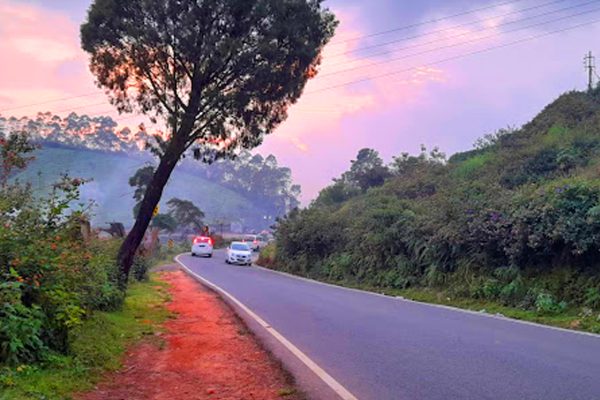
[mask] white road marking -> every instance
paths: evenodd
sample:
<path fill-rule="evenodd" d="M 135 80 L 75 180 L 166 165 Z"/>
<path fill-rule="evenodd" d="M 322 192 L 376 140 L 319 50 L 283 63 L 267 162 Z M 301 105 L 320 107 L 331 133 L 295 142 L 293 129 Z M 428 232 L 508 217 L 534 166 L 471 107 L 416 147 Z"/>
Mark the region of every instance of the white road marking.
<path fill-rule="evenodd" d="M 323 381 L 343 400 L 357 400 L 359 399 L 355 396 L 317 364 L 280 333 L 245 305 L 232 295 L 222 288 L 189 269 L 179 258 L 182 255 L 179 255 L 174 258 L 186 271 L 208 286 L 225 296 L 246 313 L 267 331 Z"/>
<path fill-rule="evenodd" d="M 387 295 L 353 288 L 346 287 L 324 282 L 318 281 L 281 271 L 273 270 L 256 265 L 252 267 L 269 272 L 286 276 L 290 278 L 296 279 L 316 284 L 354 292 L 386 298 L 409 303 L 413 303 L 426 306 L 445 309 L 451 311 L 465 313 L 478 316 L 496 319 L 504 321 L 547 329 L 573 334 L 589 336 L 600 339 L 600 334 L 596 334 L 591 332 L 581 331 L 547 325 L 542 324 L 493 314 L 484 313 L 472 310 L 464 309 L 446 305 L 430 303 Z"/>

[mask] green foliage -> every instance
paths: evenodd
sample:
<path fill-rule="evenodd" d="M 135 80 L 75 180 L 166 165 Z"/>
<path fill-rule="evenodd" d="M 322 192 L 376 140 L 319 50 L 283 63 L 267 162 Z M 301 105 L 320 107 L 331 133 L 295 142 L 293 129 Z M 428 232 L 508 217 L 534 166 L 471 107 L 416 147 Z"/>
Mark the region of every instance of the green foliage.
<path fill-rule="evenodd" d="M 20 302 L 14 301 L 14 303 L 5 302 L 0 309 L 0 355 L 0 360 L 10 364 L 16 364 L 20 362 L 26 362 L 35 361 L 39 356 L 48 350 L 42 339 L 43 334 L 42 329 L 44 321 L 44 315 L 39 306 L 26 307 Z M 6 289 L 4 286 L 0 291 L 6 296 Z"/>
<path fill-rule="evenodd" d="M 176 198 L 173 198 L 167 202 L 169 209 L 169 213 L 176 222 L 179 227 L 190 227 L 198 231 L 200 231 L 204 225 L 203 220 L 205 216 L 204 214 L 193 202 Z"/>
<path fill-rule="evenodd" d="M 563 96 L 520 130 L 506 130 L 480 141 L 476 150 L 452 156 L 448 163 L 439 151 L 412 156 L 405 154 L 395 158 L 388 168 L 395 176 L 388 177 L 382 186 L 348 195 L 343 178 L 324 189 L 310 207 L 295 212 L 279 222 L 276 233 L 277 239 L 276 266 L 292 272 L 345 284 L 400 290 L 427 288 L 444 291 L 450 295 L 516 307 L 549 316 L 564 313 L 567 307 L 585 306 L 597 309 L 600 283 L 600 180 L 597 173 L 600 160 L 600 98 L 597 94 L 571 93 Z"/>
<path fill-rule="evenodd" d="M 90 391 L 100 379 L 105 371 L 117 371 L 122 365 L 122 356 L 129 345 L 143 337 L 148 337 L 160 329 L 159 324 L 165 321 L 170 314 L 163 305 L 169 299 L 164 283 L 152 279 L 148 282 L 140 283 L 133 282 L 129 287 L 121 309 L 109 312 L 99 311 L 84 319 L 82 323 L 71 332 L 69 353 L 65 355 L 50 352 L 46 352 L 41 362 L 34 364 L 18 364 L 13 367 L 0 367 L 0 400 L 70 399 L 74 392 Z"/>
<path fill-rule="evenodd" d="M 600 309 L 600 288 L 598 287 L 589 287 L 585 293 L 584 302 L 585 305 L 592 308 L 593 309 Z"/>
<path fill-rule="evenodd" d="M 174 232 L 177 227 L 177 222 L 174 217 L 169 214 L 158 214 L 153 217 L 152 221 L 150 226 L 160 231 Z"/>
<path fill-rule="evenodd" d="M 135 280 L 140 282 L 148 280 L 149 276 L 149 271 L 151 267 L 151 261 L 147 256 L 139 255 L 135 257 L 133 265 L 130 273 Z"/>
<path fill-rule="evenodd" d="M 550 294 L 546 293 L 539 293 L 535 301 L 535 306 L 538 312 L 542 314 L 557 314 L 562 312 L 567 308 L 567 303 L 563 301 L 559 302 Z"/>
<path fill-rule="evenodd" d="M 132 197 L 139 203 L 143 198 L 145 192 L 152 179 L 154 172 L 154 167 L 150 165 L 145 166 L 140 168 L 136 171 L 134 175 L 129 178 L 129 186 L 136 188 Z"/>
<path fill-rule="evenodd" d="M 292 184 L 290 169 L 278 165 L 273 156 L 264 157 L 260 163 L 250 162 L 254 157 L 243 153 L 235 160 L 221 160 L 209 166 L 184 159 L 173 173 L 171 181 L 164 191 L 163 198 L 194 199 L 194 203 L 210 218 L 208 223 L 222 218 L 228 222 L 236 222 L 259 229 L 266 228 L 264 215 L 272 216 L 269 226 L 277 216 L 284 215 L 289 209 L 298 206 L 299 186 Z M 43 193 L 65 171 L 76 172 L 78 176 L 94 180 L 82 187 L 81 196 L 83 200 L 91 199 L 97 201 L 91 217 L 93 225 L 103 225 L 110 221 L 119 221 L 128 226 L 133 219 L 132 210 L 136 202 L 128 194 L 132 190 L 123 176 L 134 175 L 139 166 L 145 159 L 134 153 L 114 153 L 53 146 L 40 149 L 35 154 L 36 158 L 26 170 L 13 174 L 15 179 L 31 183 L 37 194 Z M 166 202 L 161 204 L 161 209 L 167 210 Z"/>
<path fill-rule="evenodd" d="M 66 176 L 54 185 L 50 195 L 46 197 L 36 197 L 29 186 L 16 183 L 3 186 L 0 193 L 0 362 L 13 363 L 41 360 L 50 351 L 67 352 L 69 348 L 69 336 L 94 310 L 113 309 L 119 306 L 124 294 L 117 288 L 118 275 L 115 264 L 116 247 L 112 242 L 89 243 L 84 240 L 80 226 L 86 219 L 85 208 L 78 209 L 74 204 L 79 199 L 79 187 L 86 182 Z"/>
<path fill-rule="evenodd" d="M 7 184 L 9 178 L 14 171 L 23 169 L 35 158 L 30 154 L 38 147 L 31 143 L 27 134 L 23 132 L 13 132 L 4 137 L 4 133 L 0 132 L 0 186 L 5 187 Z"/>
<path fill-rule="evenodd" d="M 338 181 L 333 184 L 321 190 L 317 198 L 314 202 L 314 206 L 335 206 L 339 205 L 353 197 L 360 194 L 360 190 L 352 186 L 348 185 L 342 181 Z"/>
<path fill-rule="evenodd" d="M 466 179 L 474 177 L 477 172 L 481 170 L 490 160 L 494 156 L 490 153 L 485 153 L 483 154 L 477 155 L 470 158 L 461 163 L 456 167 L 455 174 L 457 178 L 462 179 Z"/>
<path fill-rule="evenodd" d="M 383 185 L 386 179 L 391 175 L 389 169 L 384 164 L 377 151 L 367 148 L 362 148 L 357 155 L 356 160 L 352 160 L 350 169 L 341 176 L 341 181 L 350 186 L 356 187 L 364 192 L 369 188 Z"/>
<path fill-rule="evenodd" d="M 282 3 L 277 0 L 235 2 L 219 0 L 202 2 L 192 1 L 133 0 L 123 3 L 110 0 L 95 0 L 90 7 L 87 20 L 81 27 L 82 48 L 90 55 L 91 69 L 100 85 L 107 90 L 113 103 L 122 111 L 138 110 L 153 117 L 163 118 L 173 130 L 173 136 L 166 141 L 158 138 L 155 153 L 168 158 L 174 154 L 164 151 L 172 143 L 183 149 L 196 141 L 198 146 L 196 157 L 208 160 L 231 154 L 237 149 L 253 147 L 259 144 L 264 133 L 269 132 L 286 117 L 285 109 L 299 97 L 307 80 L 315 74 L 321 50 L 333 35 L 337 23 L 332 13 L 321 7 L 321 1 L 298 0 Z M 135 82 L 139 89 L 134 95 L 122 82 Z M 187 115 L 189 120 L 182 130 L 181 123 Z M 225 146 L 218 146 L 226 140 L 230 142 Z"/>
<path fill-rule="evenodd" d="M 261 249 L 257 262 L 257 264 L 267 268 L 274 268 L 275 264 L 276 256 L 276 245 L 273 243 L 271 243 Z"/>

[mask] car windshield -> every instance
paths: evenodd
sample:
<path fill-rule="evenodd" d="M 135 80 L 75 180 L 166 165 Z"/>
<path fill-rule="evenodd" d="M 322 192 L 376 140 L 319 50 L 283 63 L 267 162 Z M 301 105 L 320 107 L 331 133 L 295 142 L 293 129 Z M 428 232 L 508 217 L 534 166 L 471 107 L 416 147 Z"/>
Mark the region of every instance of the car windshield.
<path fill-rule="evenodd" d="M 231 245 L 231 249 L 234 250 L 244 251 L 248 251 L 249 249 L 248 245 L 241 243 L 234 243 L 232 244 Z"/>

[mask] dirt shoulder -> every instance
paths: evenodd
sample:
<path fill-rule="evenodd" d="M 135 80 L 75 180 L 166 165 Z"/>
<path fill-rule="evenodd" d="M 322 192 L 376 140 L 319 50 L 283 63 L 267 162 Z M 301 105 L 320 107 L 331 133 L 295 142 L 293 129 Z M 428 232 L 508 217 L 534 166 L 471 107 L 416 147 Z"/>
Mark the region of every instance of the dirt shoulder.
<path fill-rule="evenodd" d="M 183 399 L 210 399 L 229 400 L 252 399 L 299 399 L 304 397 L 297 393 L 289 376 L 258 343 L 229 307 L 214 293 L 205 288 L 181 271 L 160 272 L 160 279 L 169 283 L 172 301 L 166 306 L 175 316 L 164 324 L 165 332 L 160 337 L 146 340 L 133 348 L 127 353 L 122 370 L 109 376 L 92 392 L 77 396 L 78 400 L 123 399 L 132 400 L 141 399 L 164 400 Z"/>

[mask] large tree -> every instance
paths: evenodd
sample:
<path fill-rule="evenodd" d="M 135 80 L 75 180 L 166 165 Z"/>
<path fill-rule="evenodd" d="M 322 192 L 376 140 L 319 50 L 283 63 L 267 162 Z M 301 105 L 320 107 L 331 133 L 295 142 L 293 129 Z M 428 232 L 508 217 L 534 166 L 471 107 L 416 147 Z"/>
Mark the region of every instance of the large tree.
<path fill-rule="evenodd" d="M 269 133 L 287 117 L 287 108 L 299 98 L 308 79 L 315 75 L 322 49 L 332 36 L 336 25 L 335 16 L 321 6 L 323 0 L 95 0 L 90 7 L 87 21 L 81 27 L 82 48 L 91 55 L 91 70 L 97 78 L 97 84 L 104 88 L 110 99 L 120 112 L 139 112 L 166 123 L 168 130 L 164 136 L 156 136 L 157 144 L 153 150 L 160 160 L 144 196 L 134 225 L 122 245 L 118 257 L 123 279 L 127 278 L 134 256 L 169 177 L 182 155 L 193 146 L 193 156 L 208 162 L 231 155 L 242 148 L 251 148 L 260 144 L 264 135 Z"/>
<path fill-rule="evenodd" d="M 349 171 L 345 172 L 342 176 L 343 181 L 354 185 L 361 189 L 363 192 L 372 187 L 383 185 L 386 179 L 391 175 L 389 170 L 384 164 L 378 152 L 375 150 L 367 148 L 363 148 L 358 153 L 356 159 L 351 161 L 351 167 Z"/>
<path fill-rule="evenodd" d="M 172 198 L 167 203 L 169 210 L 169 214 L 177 223 L 180 227 L 187 228 L 191 227 L 198 232 L 202 230 L 204 223 L 203 221 L 205 216 L 204 212 L 199 209 L 193 202 L 176 198 Z"/>

